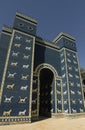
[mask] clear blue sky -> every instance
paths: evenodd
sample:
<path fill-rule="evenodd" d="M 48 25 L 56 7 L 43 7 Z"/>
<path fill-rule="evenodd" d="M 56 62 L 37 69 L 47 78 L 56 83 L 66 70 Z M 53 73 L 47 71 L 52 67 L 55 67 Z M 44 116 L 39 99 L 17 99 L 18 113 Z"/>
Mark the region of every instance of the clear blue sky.
<path fill-rule="evenodd" d="M 65 32 L 72 35 L 76 38 L 76 42 L 78 51 L 79 62 L 81 66 L 81 67 L 85 68 L 85 58 L 84 60 L 85 52 L 85 0 L 0 0 L 0 33 L 4 24 L 7 25 L 12 26 L 13 20 L 17 11 L 18 11 L 32 17 L 33 18 L 37 19 L 38 23 L 37 31 L 37 35 L 42 37 L 43 38 L 51 41 L 61 32 Z"/>

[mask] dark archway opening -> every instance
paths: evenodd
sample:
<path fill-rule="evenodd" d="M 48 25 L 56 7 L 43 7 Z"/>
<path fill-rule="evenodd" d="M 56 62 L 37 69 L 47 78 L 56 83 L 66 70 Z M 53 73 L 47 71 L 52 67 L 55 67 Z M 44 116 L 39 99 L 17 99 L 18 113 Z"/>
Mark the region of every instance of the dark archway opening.
<path fill-rule="evenodd" d="M 42 117 L 51 117 L 51 93 L 53 80 L 54 76 L 52 71 L 46 68 L 45 68 L 41 70 L 40 73 L 40 91 L 39 102 L 40 100 L 39 105 L 39 116 Z"/>
<path fill-rule="evenodd" d="M 85 79 L 83 79 L 83 85 L 85 85 Z"/>
<path fill-rule="evenodd" d="M 84 101 L 85 99 L 85 79 L 83 79 L 82 84 L 83 82 L 84 92 Z"/>
<path fill-rule="evenodd" d="M 84 93 L 84 100 L 85 98 L 85 91 Z"/>

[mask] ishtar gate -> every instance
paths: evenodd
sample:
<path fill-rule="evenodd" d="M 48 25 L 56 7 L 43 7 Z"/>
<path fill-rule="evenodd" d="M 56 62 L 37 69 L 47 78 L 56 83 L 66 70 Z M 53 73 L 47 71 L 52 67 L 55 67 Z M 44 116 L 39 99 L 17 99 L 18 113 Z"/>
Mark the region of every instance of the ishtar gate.
<path fill-rule="evenodd" d="M 78 54 L 76 46 L 76 42 L 74 37 L 68 34 L 64 33 L 60 33 L 52 42 L 45 40 L 42 38 L 37 36 L 36 33 L 37 25 L 37 21 L 23 14 L 16 12 L 16 17 L 15 15 L 14 23 L 12 28 L 5 26 L 3 27 L 2 32 L 0 38 L 0 124 L 9 124 L 18 123 L 31 122 L 38 119 L 40 117 L 67 117 L 81 116 L 85 115 L 84 97 L 82 84 L 81 79 L 80 68 L 78 60 Z"/>

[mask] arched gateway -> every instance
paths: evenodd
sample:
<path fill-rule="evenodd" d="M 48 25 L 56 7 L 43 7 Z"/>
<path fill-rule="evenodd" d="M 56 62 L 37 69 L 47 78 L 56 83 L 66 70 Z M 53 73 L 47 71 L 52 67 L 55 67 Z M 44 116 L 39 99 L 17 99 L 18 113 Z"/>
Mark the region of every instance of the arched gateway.
<path fill-rule="evenodd" d="M 37 76 L 38 80 L 38 94 L 39 92 L 38 97 L 38 109 L 37 107 L 38 112 L 38 116 L 49 116 L 47 117 L 51 116 L 50 117 L 52 116 L 52 112 L 56 110 L 55 105 L 56 104 L 55 100 L 56 94 L 55 95 L 56 87 L 56 80 L 60 80 L 60 77 L 59 77 L 57 72 L 53 66 L 49 64 L 43 63 L 41 64 L 37 67 L 35 71 L 35 75 Z"/>
<path fill-rule="evenodd" d="M 75 38 L 65 33 L 60 33 L 52 42 L 45 40 L 41 38 L 36 35 L 37 21 L 23 14 L 17 12 L 16 15 L 12 29 L 4 25 L 0 39 L 0 124 L 7 124 L 18 123 L 31 122 L 32 120 L 36 120 L 41 116 L 46 116 L 50 117 L 55 116 L 55 117 L 64 116 L 77 116 L 84 115 L 85 108 L 84 104 L 84 100 L 83 91 L 80 73 L 80 68 L 78 60 L 77 50 L 76 47 Z"/>

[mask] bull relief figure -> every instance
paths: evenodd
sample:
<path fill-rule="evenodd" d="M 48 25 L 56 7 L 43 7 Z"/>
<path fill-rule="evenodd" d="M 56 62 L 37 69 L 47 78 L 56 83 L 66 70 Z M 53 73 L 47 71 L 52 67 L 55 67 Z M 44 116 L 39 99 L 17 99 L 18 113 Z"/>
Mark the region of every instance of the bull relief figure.
<path fill-rule="evenodd" d="M 37 109 L 36 109 L 32 111 L 32 114 L 37 114 Z"/>
<path fill-rule="evenodd" d="M 22 98 L 19 96 L 20 100 L 19 98 L 19 103 L 25 103 L 27 98 L 28 97 Z"/>
<path fill-rule="evenodd" d="M 21 79 L 23 80 L 27 80 L 27 79 L 29 75 L 23 75 L 23 73 Z"/>
<path fill-rule="evenodd" d="M 68 113 L 68 109 L 67 109 L 63 112 Z"/>
<path fill-rule="evenodd" d="M 9 99 L 6 95 L 4 96 L 5 98 L 4 102 L 9 103 L 11 103 L 11 101 L 13 97 L 14 96 L 9 97 Z"/>
<path fill-rule="evenodd" d="M 25 47 L 25 50 L 29 50 L 30 52 L 31 48 L 32 47 Z"/>
<path fill-rule="evenodd" d="M 80 112 L 84 112 L 84 111 L 81 107 L 80 110 L 79 108 Z"/>
<path fill-rule="evenodd" d="M 38 89 L 37 88 L 33 89 L 32 93 L 33 92 L 34 93 L 38 91 Z"/>
<path fill-rule="evenodd" d="M 74 94 L 76 93 L 72 90 L 71 89 L 71 94 L 75 95 Z"/>
<path fill-rule="evenodd" d="M 31 39 L 26 39 L 25 41 L 26 43 L 30 43 L 31 41 Z"/>
<path fill-rule="evenodd" d="M 77 87 L 80 87 L 80 83 L 77 83 Z"/>
<path fill-rule="evenodd" d="M 16 67 L 18 64 L 18 62 L 11 62 L 11 64 L 10 65 L 14 67 Z"/>
<path fill-rule="evenodd" d="M 69 82 L 69 84 L 72 88 L 74 86 L 74 82 Z"/>
<path fill-rule="evenodd" d="M 10 116 L 12 111 L 11 108 L 9 111 L 5 111 L 3 112 L 3 116 Z"/>
<path fill-rule="evenodd" d="M 19 57 L 17 56 L 21 53 L 20 52 L 16 52 L 12 51 L 12 56 L 17 57 Z"/>
<path fill-rule="evenodd" d="M 72 108 L 72 112 L 74 113 L 78 112 L 76 110 Z"/>
<path fill-rule="evenodd" d="M 60 93 L 62 92 L 57 90 L 57 94 L 62 94 Z"/>
<path fill-rule="evenodd" d="M 12 89 L 14 88 L 15 84 L 10 84 L 9 86 L 8 84 L 6 88 L 11 90 Z"/>
<path fill-rule="evenodd" d="M 10 73 L 8 70 L 8 78 L 14 78 L 14 76 L 16 75 L 16 71 L 15 73 Z"/>
<path fill-rule="evenodd" d="M 21 45 L 22 44 L 14 44 L 15 47 L 19 48 Z"/>
<path fill-rule="evenodd" d="M 20 36 L 16 35 L 15 37 L 16 38 L 14 39 L 21 40 L 22 36 Z"/>
<path fill-rule="evenodd" d="M 21 85 L 20 90 L 27 90 L 28 86 L 29 85 L 24 85 L 26 86 L 22 86 Z"/>
<path fill-rule="evenodd" d="M 25 65 L 23 65 L 22 68 L 24 69 L 28 69 L 29 67 L 29 65 L 27 64 Z"/>
<path fill-rule="evenodd" d="M 22 111 L 19 111 L 18 115 L 21 116 L 25 116 L 26 110 L 26 109 Z"/>
<path fill-rule="evenodd" d="M 23 59 L 28 60 L 30 56 L 31 55 L 27 55 L 23 54 Z"/>
<path fill-rule="evenodd" d="M 83 102 L 84 101 L 79 99 L 79 103 L 82 104 Z"/>

